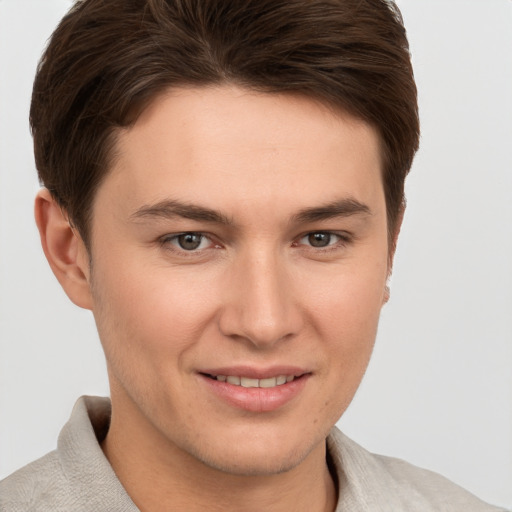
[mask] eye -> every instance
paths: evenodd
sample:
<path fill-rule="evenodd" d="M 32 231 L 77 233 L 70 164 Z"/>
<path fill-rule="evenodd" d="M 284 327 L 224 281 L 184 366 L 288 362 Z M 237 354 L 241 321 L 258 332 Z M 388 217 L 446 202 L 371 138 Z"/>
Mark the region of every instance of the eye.
<path fill-rule="evenodd" d="M 167 236 L 162 240 L 162 243 L 167 243 L 171 245 L 175 248 L 180 249 L 186 251 L 195 251 L 207 248 L 212 242 L 204 235 L 200 233 L 192 232 L 187 232 L 179 234 L 175 235 Z"/>
<path fill-rule="evenodd" d="M 311 246 L 317 248 L 324 248 L 336 245 L 343 240 L 341 236 L 330 232 L 312 232 L 304 236 L 300 239 L 299 243 Z"/>

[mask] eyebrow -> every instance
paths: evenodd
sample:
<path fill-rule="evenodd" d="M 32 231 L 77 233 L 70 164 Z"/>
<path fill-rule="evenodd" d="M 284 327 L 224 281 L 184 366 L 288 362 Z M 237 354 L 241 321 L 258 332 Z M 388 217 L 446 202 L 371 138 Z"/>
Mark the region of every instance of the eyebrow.
<path fill-rule="evenodd" d="M 336 200 L 321 206 L 308 208 L 303 209 L 293 216 L 292 220 L 297 223 L 308 223 L 340 217 L 347 217 L 355 215 L 371 215 L 372 213 L 368 206 L 352 198 L 343 198 L 345 199 Z"/>
<path fill-rule="evenodd" d="M 135 211 L 131 216 L 132 219 L 159 218 L 164 219 L 172 219 L 179 217 L 196 221 L 220 224 L 228 226 L 235 226 L 235 222 L 225 214 L 209 208 L 189 203 L 169 199 L 157 203 L 153 205 L 145 205 Z M 344 198 L 320 206 L 304 208 L 291 217 L 292 223 L 309 223 L 339 217 L 346 217 L 356 215 L 371 215 L 371 211 L 368 206 L 352 198 Z"/>
<path fill-rule="evenodd" d="M 231 226 L 235 223 L 227 216 L 215 210 L 205 207 L 175 200 L 165 200 L 152 205 L 145 205 L 135 211 L 130 218 L 137 219 L 151 218 L 172 219 L 178 217 L 184 218 L 196 221 L 222 224 Z"/>

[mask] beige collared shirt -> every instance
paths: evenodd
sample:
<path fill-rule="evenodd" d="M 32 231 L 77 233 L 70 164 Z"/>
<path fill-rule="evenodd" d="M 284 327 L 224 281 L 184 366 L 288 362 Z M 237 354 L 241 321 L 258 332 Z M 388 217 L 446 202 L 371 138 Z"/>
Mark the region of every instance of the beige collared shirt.
<path fill-rule="evenodd" d="M 139 512 L 126 492 L 103 453 L 98 440 L 102 440 L 106 434 L 110 420 L 110 402 L 107 398 L 91 397 L 82 397 L 77 401 L 70 418 L 60 433 L 57 449 L 19 470 L 0 482 L 0 512 L 113 512 Z M 445 478 L 397 459 L 371 454 L 342 434 L 336 427 L 327 438 L 328 454 L 337 474 L 339 497 L 336 512 L 496 512 L 505 510 L 487 504 Z"/>

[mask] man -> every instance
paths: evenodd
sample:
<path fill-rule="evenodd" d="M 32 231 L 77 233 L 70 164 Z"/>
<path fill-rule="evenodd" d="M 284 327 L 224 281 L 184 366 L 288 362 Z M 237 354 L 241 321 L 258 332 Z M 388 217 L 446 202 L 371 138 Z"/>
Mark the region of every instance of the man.
<path fill-rule="evenodd" d="M 59 449 L 2 482 L 1 503 L 6 510 L 202 510 L 495 510 L 440 477 L 395 460 L 372 456 L 331 428 L 354 396 L 371 354 L 381 305 L 388 299 L 387 284 L 403 210 L 403 184 L 417 146 L 418 127 L 415 90 L 404 31 L 396 9 L 382 1 L 299 2 L 89 1 L 78 3 L 53 36 L 35 81 L 31 116 L 38 170 L 45 187 L 36 198 L 36 217 L 45 254 L 57 278 L 73 303 L 93 311 L 107 359 L 112 402 L 95 398 L 80 399 L 60 438 Z"/>

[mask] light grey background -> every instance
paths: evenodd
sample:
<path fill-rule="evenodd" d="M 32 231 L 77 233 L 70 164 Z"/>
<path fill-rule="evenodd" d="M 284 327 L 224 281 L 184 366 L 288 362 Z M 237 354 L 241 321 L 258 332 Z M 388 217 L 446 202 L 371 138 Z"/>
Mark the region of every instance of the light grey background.
<path fill-rule="evenodd" d="M 341 429 L 372 451 L 397 456 L 441 473 L 490 502 L 512 507 L 512 16 L 511 0 L 400 0 L 409 35 L 419 90 L 423 134 L 420 150 L 407 185 L 408 207 L 397 255 L 390 302 L 384 309 L 374 357 L 353 405 L 340 422 Z M 53 448 L 76 398 L 82 394 L 108 394 L 104 360 L 90 313 L 74 307 L 59 288 L 44 259 L 32 217 L 33 197 L 37 188 L 27 118 L 32 79 L 40 52 L 54 25 L 72 3 L 68 0 L 0 0 L 0 478 Z"/>

